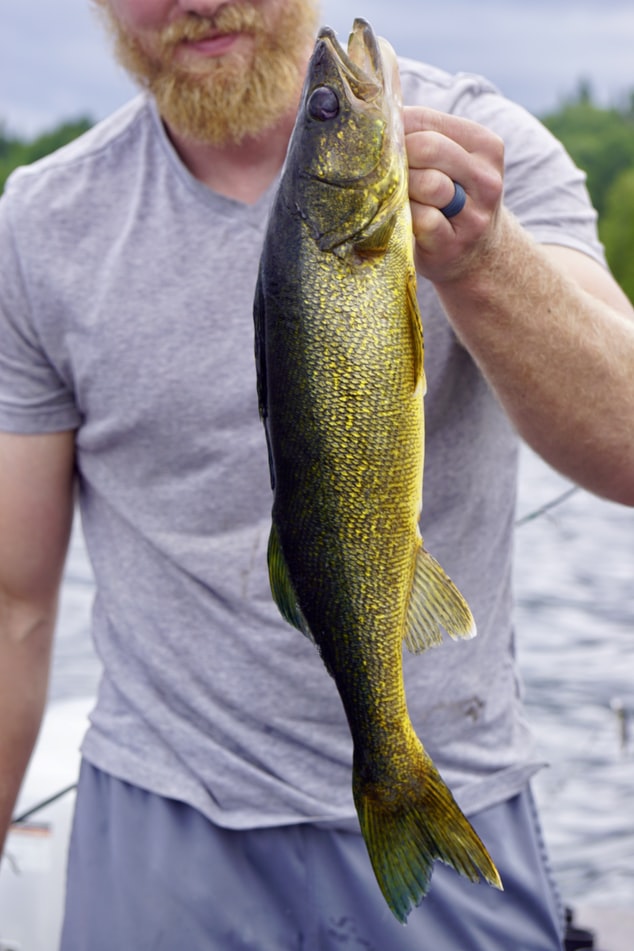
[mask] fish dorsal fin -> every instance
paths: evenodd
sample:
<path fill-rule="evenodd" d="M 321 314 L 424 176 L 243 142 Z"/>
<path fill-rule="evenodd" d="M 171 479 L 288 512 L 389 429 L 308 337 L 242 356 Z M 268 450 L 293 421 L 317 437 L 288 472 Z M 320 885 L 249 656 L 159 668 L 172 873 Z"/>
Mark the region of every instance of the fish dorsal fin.
<path fill-rule="evenodd" d="M 412 350 L 414 357 L 414 377 L 417 388 L 420 383 L 422 387 L 422 396 L 426 394 L 426 380 L 424 370 L 424 345 L 422 321 L 416 290 L 416 276 L 414 268 L 412 267 L 406 281 L 406 299 L 413 345 Z"/>
<path fill-rule="evenodd" d="M 260 270 L 257 277 L 253 308 L 255 360 L 257 380 L 257 391 L 260 416 L 263 420 L 268 416 L 267 397 L 266 364 L 265 355 L 265 301 L 262 286 L 262 275 Z"/>
<path fill-rule="evenodd" d="M 260 416 L 264 425 L 268 455 L 271 488 L 275 489 L 276 482 L 274 462 L 269 429 L 267 393 L 266 352 L 265 329 L 266 324 L 265 311 L 265 299 L 262 284 L 262 273 L 260 270 L 257 280 L 253 308 L 255 359 L 257 383 L 257 391 Z"/>
<path fill-rule="evenodd" d="M 410 652 L 419 653 L 442 642 L 442 628 L 453 638 L 470 639 L 476 635 L 476 625 L 467 603 L 457 588 L 436 560 L 421 545 L 417 551 L 414 576 L 408 609 L 405 643 Z"/>
<path fill-rule="evenodd" d="M 315 644 L 315 640 L 298 603 L 284 556 L 281 547 L 277 526 L 273 524 L 270 532 L 267 555 L 270 585 L 273 597 L 284 619 L 307 637 Z"/>

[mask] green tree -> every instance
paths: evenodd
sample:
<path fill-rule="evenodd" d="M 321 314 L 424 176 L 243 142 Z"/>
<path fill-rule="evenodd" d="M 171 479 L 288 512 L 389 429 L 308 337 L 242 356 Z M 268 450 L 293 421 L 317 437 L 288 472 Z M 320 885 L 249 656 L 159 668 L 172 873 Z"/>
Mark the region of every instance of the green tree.
<path fill-rule="evenodd" d="M 620 173 L 610 186 L 606 194 L 605 212 L 600 222 L 600 235 L 605 247 L 607 258 L 614 276 L 634 304 L 634 166 Z"/>
<path fill-rule="evenodd" d="M 25 141 L 9 135 L 5 130 L 4 126 L 0 125 L 0 191 L 2 190 L 9 175 L 17 166 L 29 164 L 70 142 L 91 127 L 92 121 L 86 117 L 81 117 L 75 120 L 65 122 L 51 130 L 39 135 L 30 141 Z"/>
<path fill-rule="evenodd" d="M 625 95 L 619 105 L 609 108 L 600 108 L 593 103 L 590 83 L 581 81 L 575 95 L 556 112 L 544 117 L 543 121 L 565 146 L 578 166 L 586 172 L 589 192 L 599 215 L 599 234 L 605 246 L 607 258 L 615 277 L 634 303 L 634 90 Z"/>
<path fill-rule="evenodd" d="M 589 96 L 589 91 L 584 88 L 584 93 L 565 105 L 557 112 L 543 118 L 544 123 L 565 146 L 578 166 L 586 172 L 588 188 L 595 206 L 600 215 L 604 212 L 607 193 L 617 176 L 623 171 L 634 166 L 634 118 L 629 103 L 626 111 L 615 108 L 603 109 L 593 104 Z"/>

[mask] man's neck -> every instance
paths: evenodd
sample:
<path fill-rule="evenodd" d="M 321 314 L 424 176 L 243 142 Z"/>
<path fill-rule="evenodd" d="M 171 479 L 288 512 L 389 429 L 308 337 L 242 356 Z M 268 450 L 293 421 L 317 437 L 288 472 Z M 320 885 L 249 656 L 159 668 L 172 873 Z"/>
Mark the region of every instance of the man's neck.
<path fill-rule="evenodd" d="M 243 140 L 240 144 L 231 144 L 220 146 L 203 143 L 184 138 L 175 130 L 168 126 L 167 130 L 173 144 L 185 165 L 194 176 L 216 192 L 247 204 L 253 204 L 260 198 L 275 179 L 283 164 L 295 117 L 294 108 L 276 126 L 257 138 Z"/>

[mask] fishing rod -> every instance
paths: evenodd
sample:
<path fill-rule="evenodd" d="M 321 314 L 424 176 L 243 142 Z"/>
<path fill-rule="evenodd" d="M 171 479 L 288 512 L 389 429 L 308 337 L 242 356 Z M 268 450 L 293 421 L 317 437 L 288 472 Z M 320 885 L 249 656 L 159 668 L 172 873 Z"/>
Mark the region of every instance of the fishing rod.
<path fill-rule="evenodd" d="M 24 812 L 12 818 L 11 825 L 18 825 L 23 823 L 46 807 L 52 804 L 77 788 L 76 782 L 65 787 L 46 799 L 37 803 Z"/>
<path fill-rule="evenodd" d="M 571 497 L 580 490 L 580 486 L 573 486 L 558 495 L 538 508 L 515 521 L 515 528 L 520 527 L 531 521 L 533 521 L 560 505 Z"/>

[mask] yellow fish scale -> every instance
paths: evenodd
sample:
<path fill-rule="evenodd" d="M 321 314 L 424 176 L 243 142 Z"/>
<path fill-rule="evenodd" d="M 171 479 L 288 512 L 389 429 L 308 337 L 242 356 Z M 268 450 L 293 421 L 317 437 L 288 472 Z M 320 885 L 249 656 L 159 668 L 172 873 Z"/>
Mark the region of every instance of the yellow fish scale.
<path fill-rule="evenodd" d="M 278 453 L 288 458 L 290 466 L 278 465 L 274 515 L 299 604 L 328 667 L 333 670 L 357 741 L 384 747 L 384 735 L 372 742 L 367 729 L 373 722 L 381 734 L 406 718 L 400 656 L 417 547 L 423 459 L 422 374 L 414 352 L 415 342 L 403 275 L 412 270 L 410 209 L 404 205 L 385 254 L 342 258 L 319 250 L 313 241 L 302 242 L 302 301 L 296 319 L 283 325 L 286 377 L 277 380 L 283 404 L 277 412 L 289 418 L 279 420 Z M 269 392 L 269 412 L 275 415 L 275 392 Z M 301 433 L 292 422 L 302 419 Z"/>

